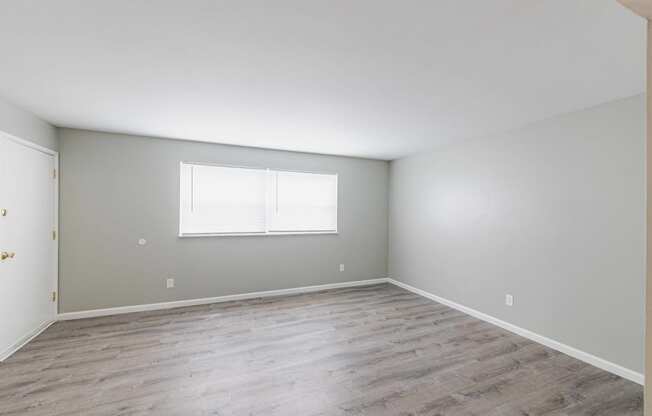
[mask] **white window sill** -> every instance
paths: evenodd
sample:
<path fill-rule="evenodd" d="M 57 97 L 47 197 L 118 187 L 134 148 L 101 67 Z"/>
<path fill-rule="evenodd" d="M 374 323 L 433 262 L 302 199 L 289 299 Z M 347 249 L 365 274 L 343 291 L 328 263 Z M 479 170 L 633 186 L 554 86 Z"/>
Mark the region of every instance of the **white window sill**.
<path fill-rule="evenodd" d="M 292 232 L 278 232 L 256 233 L 181 233 L 177 236 L 180 238 L 209 237 L 239 237 L 248 236 L 246 237 L 255 236 L 261 237 L 274 236 L 304 235 L 336 235 L 340 233 L 337 231 L 294 231 Z"/>

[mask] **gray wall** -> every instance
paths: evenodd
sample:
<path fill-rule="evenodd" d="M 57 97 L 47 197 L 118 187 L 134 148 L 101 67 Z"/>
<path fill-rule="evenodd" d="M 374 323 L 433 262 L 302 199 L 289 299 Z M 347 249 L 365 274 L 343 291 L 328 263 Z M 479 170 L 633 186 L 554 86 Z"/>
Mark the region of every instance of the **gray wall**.
<path fill-rule="evenodd" d="M 407 158 L 392 162 L 390 168 L 390 248 L 389 271 L 393 278 L 543 335 L 639 372 L 643 372 L 645 245 L 645 96 L 637 96 L 534 124 L 519 130 L 437 152 Z M 503 300 L 508 292 L 516 297 L 514 307 L 506 307 Z"/>
<path fill-rule="evenodd" d="M 224 295 L 384 277 L 387 273 L 388 162 L 378 161 L 139 137 L 66 129 L 60 129 L 61 178 L 60 310 L 64 312 Z M 339 235 L 319 235 L 178 238 L 179 192 L 179 164 L 183 160 L 291 169 L 335 171 L 339 173 Z M 164 280 L 169 277 L 176 278 L 176 289 L 166 289 Z M 142 237 L 148 240 L 147 246 L 137 246 L 137 240 Z M 345 272 L 339 272 L 339 263 L 345 263 Z"/>
<path fill-rule="evenodd" d="M 56 128 L 31 113 L 27 112 L 8 102 L 0 99 L 0 131 L 7 133 L 22 139 L 31 141 L 44 147 L 57 150 L 57 133 Z"/>

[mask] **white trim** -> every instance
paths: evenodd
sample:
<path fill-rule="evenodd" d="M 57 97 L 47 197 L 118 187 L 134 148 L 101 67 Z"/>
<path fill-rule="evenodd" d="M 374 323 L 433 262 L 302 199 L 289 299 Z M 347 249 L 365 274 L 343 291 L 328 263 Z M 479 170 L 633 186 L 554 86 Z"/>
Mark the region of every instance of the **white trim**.
<path fill-rule="evenodd" d="M 70 320 L 158 310 L 223 302 L 268 297 L 315 292 L 330 289 L 365 286 L 385 283 L 389 283 L 482 320 L 529 339 L 599 368 L 639 384 L 644 385 L 644 375 L 588 353 L 486 314 L 390 278 L 378 278 L 365 280 L 321 285 L 248 293 L 196 299 L 130 306 L 63 313 L 58 315 L 58 320 Z"/>
<path fill-rule="evenodd" d="M 531 331 L 506 322 L 494 317 L 457 303 L 422 290 L 388 277 L 387 281 L 392 284 L 414 293 L 450 307 L 519 335 L 558 351 L 599 368 L 639 384 L 644 385 L 644 375 L 633 370 L 624 367 L 575 348 Z"/>
<path fill-rule="evenodd" d="M 58 152 L 54 152 L 54 159 L 53 163 L 56 170 L 56 175 L 54 179 L 54 194 L 55 192 L 54 201 L 54 223 L 53 227 L 57 237 L 53 239 L 54 249 L 54 269 L 53 273 L 54 275 L 53 290 L 56 291 L 56 298 L 54 308 L 54 314 L 53 319 L 56 320 L 59 310 L 60 293 L 59 282 L 59 243 L 61 235 L 59 228 L 59 198 L 60 200 L 59 189 L 60 173 L 59 156 Z"/>
<path fill-rule="evenodd" d="M 0 130 L 0 134 L 8 139 L 13 141 L 24 146 L 31 148 L 50 155 L 54 155 L 58 156 L 58 152 L 49 148 L 39 145 L 31 141 L 26 140 Z"/>
<path fill-rule="evenodd" d="M 306 173 L 328 175 L 338 175 L 338 172 L 334 171 L 322 170 L 301 170 L 282 168 L 278 168 L 272 167 L 275 165 L 267 165 L 266 167 L 249 165 L 243 165 L 226 163 L 218 162 L 200 162 L 189 160 L 183 160 L 179 162 L 182 164 L 195 165 L 212 166 L 216 167 L 237 168 L 243 169 L 262 170 L 267 170 L 283 172 Z"/>
<path fill-rule="evenodd" d="M 40 334 L 57 320 L 51 320 L 43 323 L 36 328 L 35 329 L 19 339 L 17 342 L 10 346 L 4 351 L 0 353 L 0 362 L 4 361 L 24 346 L 29 342 Z"/>
<path fill-rule="evenodd" d="M 182 233 L 177 236 L 180 238 L 209 237 L 231 237 L 254 236 L 259 236 L 263 237 L 268 236 L 281 236 L 286 235 L 290 236 L 295 235 L 336 235 L 340 233 L 337 231 L 295 231 L 293 232 L 268 232 L 252 233 L 248 232 L 238 233 Z"/>
<path fill-rule="evenodd" d="M 70 320 L 114 315 L 138 312 L 159 310 L 190 306 L 201 305 L 231 301 L 297 294 L 308 293 L 332 289 L 365 286 L 385 283 L 389 282 L 387 278 L 372 279 L 320 285 L 276 290 L 264 291 L 205 298 L 166 302 L 129 306 L 100 309 L 63 313 L 58 314 L 58 320 Z"/>

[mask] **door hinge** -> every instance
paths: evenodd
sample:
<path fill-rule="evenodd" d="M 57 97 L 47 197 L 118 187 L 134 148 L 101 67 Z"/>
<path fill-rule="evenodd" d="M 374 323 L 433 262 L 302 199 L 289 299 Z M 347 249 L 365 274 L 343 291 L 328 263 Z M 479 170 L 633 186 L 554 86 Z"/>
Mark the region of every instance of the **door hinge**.
<path fill-rule="evenodd" d="M 52 239 L 55 240 L 56 240 L 57 236 L 57 234 L 56 230 L 53 230 L 52 233 Z"/>
<path fill-rule="evenodd" d="M 53 169 L 53 179 L 56 179 L 57 177 L 57 170 L 55 169 Z"/>
<path fill-rule="evenodd" d="M 51 298 L 52 302 L 56 302 L 57 298 L 57 293 L 58 292 L 54 291 L 53 290 Z"/>

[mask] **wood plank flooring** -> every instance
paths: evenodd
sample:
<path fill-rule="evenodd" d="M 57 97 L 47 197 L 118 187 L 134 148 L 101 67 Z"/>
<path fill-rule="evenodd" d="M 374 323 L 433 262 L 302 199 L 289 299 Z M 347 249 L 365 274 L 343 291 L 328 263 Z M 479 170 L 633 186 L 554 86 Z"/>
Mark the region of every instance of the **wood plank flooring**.
<path fill-rule="evenodd" d="M 556 415 L 643 415 L 642 387 L 445 306 L 387 284 L 300 295 L 260 299 L 56 323 L 20 351 L 0 365 L 0 414 L 29 416 L 118 415 L 294 415 L 309 416 L 344 415 L 517 416 Z"/>

